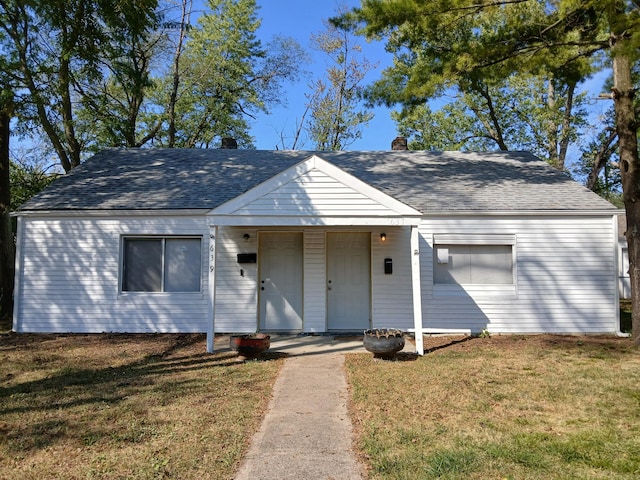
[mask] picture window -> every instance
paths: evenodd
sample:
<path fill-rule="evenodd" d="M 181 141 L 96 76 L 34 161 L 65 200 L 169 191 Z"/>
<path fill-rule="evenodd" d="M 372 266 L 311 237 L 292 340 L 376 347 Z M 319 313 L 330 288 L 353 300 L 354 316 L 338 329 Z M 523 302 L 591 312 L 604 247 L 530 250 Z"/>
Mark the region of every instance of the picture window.
<path fill-rule="evenodd" d="M 127 292 L 201 292 L 201 238 L 187 237 L 129 237 L 123 239 L 123 260 L 122 291 Z"/>

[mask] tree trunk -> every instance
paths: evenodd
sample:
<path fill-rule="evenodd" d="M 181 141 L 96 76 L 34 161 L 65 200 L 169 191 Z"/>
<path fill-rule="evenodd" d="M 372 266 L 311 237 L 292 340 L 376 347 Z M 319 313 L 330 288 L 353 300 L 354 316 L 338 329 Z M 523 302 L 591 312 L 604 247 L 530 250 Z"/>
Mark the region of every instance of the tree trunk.
<path fill-rule="evenodd" d="M 10 327 L 13 307 L 14 269 L 14 244 L 12 232 L 10 215 L 9 148 L 10 121 L 12 114 L 12 101 L 5 101 L 0 106 L 0 228 L 0 325 Z"/>
<path fill-rule="evenodd" d="M 172 85 L 168 108 L 168 116 L 169 120 L 168 131 L 168 148 L 174 148 L 176 139 L 176 114 L 175 110 L 178 97 L 178 92 L 180 85 L 180 58 L 183 50 L 183 46 L 191 13 L 192 6 L 192 2 L 187 0 L 183 0 L 181 5 L 182 9 L 181 16 L 179 37 L 174 56 L 172 80 Z"/>
<path fill-rule="evenodd" d="M 600 137 L 604 137 L 605 133 L 606 135 L 595 156 L 593 163 L 586 180 L 586 187 L 591 190 L 595 190 L 600 173 L 607 163 L 610 162 L 612 154 L 617 146 L 617 132 L 615 129 L 611 128 L 607 135 L 607 130 L 603 131 L 600 135 Z"/>
<path fill-rule="evenodd" d="M 612 34 L 611 39 L 612 44 L 614 85 L 613 92 L 614 104 L 619 145 L 620 169 L 622 180 L 623 198 L 625 206 L 627 221 L 626 237 L 628 245 L 632 306 L 632 336 L 635 344 L 640 346 L 640 177 L 640 166 L 638 156 L 637 129 L 633 102 L 634 90 L 631 74 L 631 62 L 624 49 L 625 40 L 622 36 L 618 37 Z"/>
<path fill-rule="evenodd" d="M 561 136 L 560 134 L 559 149 L 557 163 L 557 170 L 564 171 L 567 152 L 568 150 L 571 138 L 571 132 L 572 114 L 573 102 L 575 94 L 576 83 L 572 81 L 568 86 L 564 113 L 563 118 Z"/>
<path fill-rule="evenodd" d="M 558 126 L 554 119 L 555 119 L 555 113 L 556 103 L 554 79 L 551 76 L 548 80 L 547 91 L 547 105 L 550 115 L 550 119 L 547 126 L 547 154 L 550 162 L 555 168 L 562 171 L 564 168 L 559 167 L 558 148 L 558 140 L 557 136 L 558 132 Z"/>

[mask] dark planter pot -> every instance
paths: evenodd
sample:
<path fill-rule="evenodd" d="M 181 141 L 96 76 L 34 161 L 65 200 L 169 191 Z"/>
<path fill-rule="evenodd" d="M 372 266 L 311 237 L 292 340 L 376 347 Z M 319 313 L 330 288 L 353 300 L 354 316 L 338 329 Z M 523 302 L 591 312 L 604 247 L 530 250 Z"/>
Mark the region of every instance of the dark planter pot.
<path fill-rule="evenodd" d="M 256 334 L 234 335 L 230 337 L 230 346 L 231 350 L 237 352 L 239 356 L 247 358 L 254 358 L 270 348 L 270 335 L 259 333 Z"/>
<path fill-rule="evenodd" d="M 373 354 L 377 358 L 384 358 L 386 359 L 394 357 L 396 353 L 403 349 L 405 344 L 404 336 L 402 331 L 397 329 L 371 329 L 364 331 L 363 341 L 363 345 L 365 349 Z"/>

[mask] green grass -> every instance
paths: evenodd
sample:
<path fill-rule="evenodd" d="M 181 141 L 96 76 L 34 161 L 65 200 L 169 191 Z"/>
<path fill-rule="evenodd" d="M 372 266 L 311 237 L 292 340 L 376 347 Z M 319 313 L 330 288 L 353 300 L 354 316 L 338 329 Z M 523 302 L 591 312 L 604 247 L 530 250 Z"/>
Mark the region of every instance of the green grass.
<path fill-rule="evenodd" d="M 401 356 L 399 361 L 376 361 L 368 354 L 348 354 L 346 363 L 351 392 L 351 412 L 357 434 L 357 447 L 372 479 L 640 479 L 640 353 L 628 339 L 546 336 L 460 339 L 427 337 L 425 357 Z M 203 335 L 0 335 L 0 479 L 91 479 L 232 478 L 251 438 L 258 427 L 282 360 L 277 354 L 266 355 L 264 360 L 238 364 L 231 353 L 206 354 Z"/>
<path fill-rule="evenodd" d="M 420 358 L 403 357 L 404 361 L 380 361 L 364 355 L 348 355 L 346 364 L 352 395 L 352 413 L 358 438 L 357 446 L 369 466 L 369 477 L 376 479 L 640 479 L 640 353 L 628 339 L 581 337 L 540 336 L 528 337 L 512 336 L 470 340 L 433 350 Z M 445 346 L 451 339 L 430 340 Z"/>
<path fill-rule="evenodd" d="M 156 479 L 165 478 L 188 479 L 227 479 L 232 477 L 253 433 L 259 425 L 282 360 L 276 355 L 266 355 L 265 360 L 238 363 L 232 353 L 205 354 L 205 338 L 201 335 L 10 335 L 0 337 L 0 477 L 4 479 Z"/>

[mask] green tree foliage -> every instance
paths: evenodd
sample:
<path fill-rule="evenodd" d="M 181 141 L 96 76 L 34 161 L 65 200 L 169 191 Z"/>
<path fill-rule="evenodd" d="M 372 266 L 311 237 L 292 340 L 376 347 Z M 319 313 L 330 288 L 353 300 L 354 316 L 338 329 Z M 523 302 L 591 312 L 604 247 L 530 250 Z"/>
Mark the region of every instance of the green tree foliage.
<path fill-rule="evenodd" d="M 296 80 L 305 54 L 294 40 L 286 37 L 275 37 L 266 46 L 255 36 L 261 22 L 257 16 L 258 8 L 254 0 L 210 0 L 195 26 L 191 24 L 192 6 L 190 0 L 181 0 L 178 9 L 170 8 L 154 32 L 136 45 L 132 44 L 124 50 L 123 60 L 133 75 L 121 78 L 116 71 L 110 71 L 87 97 L 94 100 L 82 111 L 88 130 L 98 134 L 94 149 L 110 146 L 137 147 L 147 145 L 188 148 L 218 146 L 221 137 L 234 137 L 242 146 L 251 146 L 250 122 L 258 114 L 281 102 L 283 82 Z"/>
<path fill-rule="evenodd" d="M 198 19 L 198 25 L 188 30 L 177 72 L 179 79 L 177 87 L 173 91 L 175 76 L 169 75 L 158 81 L 159 88 L 154 95 L 154 99 L 161 112 L 160 118 L 165 126 L 169 118 L 166 112 L 173 108 L 174 137 L 165 134 L 171 130 L 163 127 L 155 137 L 154 144 L 164 146 L 189 147 L 209 147 L 218 144 L 221 137 L 232 137 L 237 139 L 240 145 L 250 146 L 252 141 L 249 132 L 249 122 L 260 112 L 267 112 L 270 107 L 281 102 L 283 82 L 296 80 L 300 71 L 300 61 L 305 59 L 305 55 L 298 43 L 287 37 L 275 37 L 267 45 L 263 45 L 255 34 L 261 23 L 257 15 L 257 6 L 254 0 L 209 0 L 209 10 Z M 172 104 L 172 91 L 175 100 Z"/>
<path fill-rule="evenodd" d="M 9 64 L 10 81 L 20 96 L 17 102 L 22 132 L 38 128 L 46 134 L 60 160 L 62 167 L 67 171 L 80 164 L 85 143 L 77 127 L 76 107 L 83 94 L 83 86 L 90 85 L 100 79 L 105 68 L 114 70 L 124 79 L 133 76 L 129 63 L 120 61 L 126 56 L 128 42 L 135 43 L 144 36 L 155 19 L 156 0 L 0 0 L 0 46 Z"/>
<path fill-rule="evenodd" d="M 627 217 L 627 238 L 629 250 L 633 311 L 633 337 L 640 346 L 640 164 L 638 160 L 637 121 L 633 98 L 635 90 L 632 78 L 632 66 L 637 63 L 640 52 L 640 7 L 635 0 L 476 0 L 363 0 L 361 8 L 355 10 L 348 20 L 362 21 L 364 35 L 387 38 L 387 49 L 395 54 L 395 61 L 371 91 L 372 98 L 379 98 L 391 104 L 416 105 L 442 94 L 451 86 L 460 86 L 465 93 L 474 82 L 489 82 L 508 77 L 517 72 L 557 79 L 565 85 L 576 84 L 607 63 L 613 69 L 613 98 L 623 196 Z"/>
<path fill-rule="evenodd" d="M 80 99 L 78 106 L 74 110 L 78 134 L 83 139 L 83 149 L 87 151 L 96 151 L 106 146 L 141 147 L 150 141 L 161 126 L 157 123 L 146 126 L 143 119 L 149 108 L 147 100 L 150 90 L 153 86 L 151 71 L 152 64 L 161 51 L 162 36 L 157 32 L 158 24 L 155 17 L 146 24 L 144 29 L 140 29 L 140 25 L 124 25 L 115 27 L 111 37 L 97 58 L 101 69 L 99 73 L 90 77 L 80 79 L 75 85 L 75 89 Z"/>
<path fill-rule="evenodd" d="M 447 94 L 448 101 L 434 111 L 426 104 L 406 107 L 391 114 L 398 125 L 399 132 L 410 139 L 410 148 L 432 150 L 528 150 L 562 169 L 564 165 L 569 143 L 576 140 L 579 128 L 586 124 L 585 94 L 574 95 L 573 90 L 533 76 L 516 74 L 493 85 L 481 84 L 472 92 Z"/>
<path fill-rule="evenodd" d="M 209 147 L 220 137 L 231 136 L 239 139 L 241 145 L 250 145 L 249 122 L 257 114 L 280 102 L 283 82 L 296 79 L 305 55 L 298 44 L 289 38 L 278 37 L 264 46 L 254 34 L 260 24 L 255 0 L 211 0 L 196 26 L 190 24 L 192 0 L 176 2 L 157 0 L 0 0 L 0 46 L 10 64 L 11 80 L 20 94 L 17 133 L 27 136 L 45 132 L 66 172 L 77 166 L 88 153 L 106 147 L 140 147 L 144 145 L 190 147 Z"/>
<path fill-rule="evenodd" d="M 24 163 L 17 161 L 10 161 L 10 168 L 11 196 L 11 210 L 15 211 L 23 204 L 36 194 L 40 192 L 59 176 L 59 174 L 53 173 L 39 164 Z"/>
<path fill-rule="evenodd" d="M 361 137 L 362 130 L 374 116 L 372 112 L 359 109 L 363 88 L 362 83 L 367 73 L 378 66 L 361 57 L 361 47 L 354 42 L 352 30 L 353 26 L 337 26 L 325 20 L 325 31 L 317 35 L 311 35 L 314 48 L 326 54 L 330 62 L 326 71 L 326 77 L 315 80 L 312 84 L 312 93 L 308 96 L 310 116 L 307 128 L 317 150 L 343 150 Z"/>

